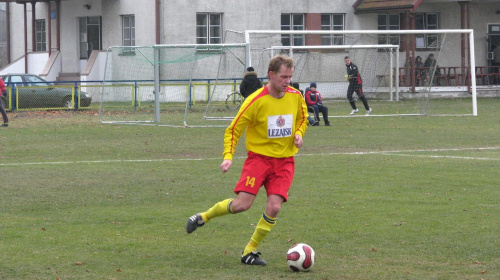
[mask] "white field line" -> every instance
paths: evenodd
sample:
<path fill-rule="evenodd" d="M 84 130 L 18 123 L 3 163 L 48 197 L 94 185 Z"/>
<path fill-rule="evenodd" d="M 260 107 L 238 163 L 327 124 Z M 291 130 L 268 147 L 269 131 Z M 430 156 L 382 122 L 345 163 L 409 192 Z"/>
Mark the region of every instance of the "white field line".
<path fill-rule="evenodd" d="M 500 158 L 488 158 L 470 157 L 429 155 L 421 155 L 409 154 L 409 153 L 432 152 L 466 151 L 471 151 L 475 150 L 479 151 L 484 150 L 499 150 L 500 147 L 478 147 L 476 148 L 460 148 L 438 149 L 399 150 L 387 151 L 348 152 L 344 152 L 312 154 L 298 154 L 295 156 L 306 157 L 304 156 L 337 155 L 390 155 L 401 156 L 416 157 L 439 158 L 463 159 L 476 160 L 500 160 Z M 9 163 L 0 163 L 0 166 L 18 166 L 41 165 L 58 165 L 81 164 L 122 163 L 160 162 L 171 161 L 193 161 L 216 160 L 223 160 L 219 158 L 178 158 L 156 159 L 111 160 L 101 160 L 79 161 L 66 161 L 44 162 Z M 246 158 L 244 157 L 234 157 L 237 158 Z"/>
<path fill-rule="evenodd" d="M 450 156 L 446 156 L 426 155 L 419 155 L 405 154 L 394 153 L 390 154 L 386 154 L 386 155 L 397 156 L 411 157 L 428 158 L 439 158 L 458 159 L 477 160 L 487 160 L 491 161 L 500 160 L 500 158 L 486 158 L 470 157 Z"/>

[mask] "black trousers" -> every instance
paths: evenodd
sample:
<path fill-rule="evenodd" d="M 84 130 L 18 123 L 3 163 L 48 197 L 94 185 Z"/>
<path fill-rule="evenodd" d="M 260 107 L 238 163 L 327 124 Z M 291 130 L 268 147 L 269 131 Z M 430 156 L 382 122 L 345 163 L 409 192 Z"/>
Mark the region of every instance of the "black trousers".
<path fill-rule="evenodd" d="M 368 105 L 368 103 L 366 97 L 365 97 L 362 89 L 362 85 L 354 85 L 350 84 L 347 91 L 347 98 L 353 110 L 357 109 L 353 96 L 354 92 L 356 92 L 359 98 L 363 103 L 364 106 L 366 110 L 369 110 L 370 109 Z"/>
<path fill-rule="evenodd" d="M 315 118 L 318 122 L 320 120 L 319 116 L 319 112 L 321 111 L 325 122 L 325 124 L 328 124 L 329 123 L 328 116 L 328 109 L 326 106 L 319 104 L 315 104 L 317 105 L 310 105 L 309 107 L 313 109 L 314 111 Z"/>
<path fill-rule="evenodd" d="M 8 123 L 8 117 L 6 113 L 5 107 L 3 101 L 1 97 L 1 94 L 0 96 L 0 112 L 2 116 L 3 120 L 4 123 Z"/>

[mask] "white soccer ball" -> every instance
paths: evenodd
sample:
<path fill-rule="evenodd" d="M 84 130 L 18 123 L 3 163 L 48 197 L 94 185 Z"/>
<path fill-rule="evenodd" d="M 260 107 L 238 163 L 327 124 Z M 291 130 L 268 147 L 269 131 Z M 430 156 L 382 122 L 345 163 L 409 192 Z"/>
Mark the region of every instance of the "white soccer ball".
<path fill-rule="evenodd" d="M 297 243 L 290 248 L 287 253 L 287 263 L 292 270 L 296 272 L 303 271 L 308 271 L 314 266 L 315 260 L 315 253 L 311 246 L 304 243 Z"/>

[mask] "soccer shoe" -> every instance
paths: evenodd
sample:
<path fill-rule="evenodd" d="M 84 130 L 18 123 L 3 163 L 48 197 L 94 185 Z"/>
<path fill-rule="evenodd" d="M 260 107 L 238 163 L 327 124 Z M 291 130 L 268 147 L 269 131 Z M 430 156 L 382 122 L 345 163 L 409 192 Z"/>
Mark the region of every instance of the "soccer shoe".
<path fill-rule="evenodd" d="M 359 112 L 359 109 L 353 109 L 350 114 L 350 115 L 354 115 L 354 114 Z"/>
<path fill-rule="evenodd" d="M 261 265 L 265 266 L 268 264 L 258 256 L 262 254 L 259 252 L 250 252 L 250 253 L 244 256 L 242 255 L 241 261 L 243 264 L 254 265 Z"/>
<path fill-rule="evenodd" d="M 331 126 L 329 122 L 324 124 L 326 125 L 324 126 Z"/>
<path fill-rule="evenodd" d="M 194 231 L 199 227 L 203 226 L 205 224 L 202 218 L 200 213 L 194 215 L 189 218 L 186 224 L 186 229 L 188 234 L 192 233 Z"/>
<path fill-rule="evenodd" d="M 369 116 L 371 114 L 372 110 L 370 107 L 369 110 L 366 111 L 366 116 Z"/>
<path fill-rule="evenodd" d="M 319 126 L 319 122 L 317 121 L 316 121 L 311 125 L 314 126 Z"/>
<path fill-rule="evenodd" d="M 8 123 L 4 123 L 0 126 L 3 127 L 8 127 Z"/>

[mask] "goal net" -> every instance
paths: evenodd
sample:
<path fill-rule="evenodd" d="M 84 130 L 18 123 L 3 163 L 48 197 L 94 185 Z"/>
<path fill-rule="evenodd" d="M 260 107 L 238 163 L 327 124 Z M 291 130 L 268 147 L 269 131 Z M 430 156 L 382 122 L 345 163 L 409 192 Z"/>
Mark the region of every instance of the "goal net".
<path fill-rule="evenodd" d="M 227 126 L 227 119 L 235 115 L 234 108 L 230 109 L 226 107 L 227 96 L 236 91 L 246 69 L 245 65 L 247 44 L 239 43 L 237 44 L 200 45 L 163 45 L 132 47 L 112 47 L 108 49 L 101 98 L 99 114 L 100 121 L 104 123 L 117 123 L 174 126 Z"/>
<path fill-rule="evenodd" d="M 369 30 L 345 31 L 292 31 L 270 30 L 249 30 L 244 33 L 227 31 L 225 38 L 225 43 L 245 42 L 250 45 L 248 61 L 261 76 L 265 76 L 270 58 L 277 53 L 293 56 L 296 66 L 293 81 L 300 83 L 300 89 L 305 91 L 311 82 L 316 82 L 331 115 L 340 117 L 349 115 L 351 108 L 347 100 L 347 90 L 348 82 L 344 77 L 346 73 L 344 57 L 349 56 L 354 64 L 358 66 L 363 82 L 363 91 L 373 112 L 372 116 L 413 115 L 477 115 L 476 80 L 470 78 L 474 68 L 473 30 L 393 30 L 389 31 Z M 425 64 L 431 53 L 436 61 Z M 417 56 L 422 57 L 422 65 L 414 61 Z M 363 105 L 360 101 L 356 101 L 357 107 L 362 109 Z"/>

